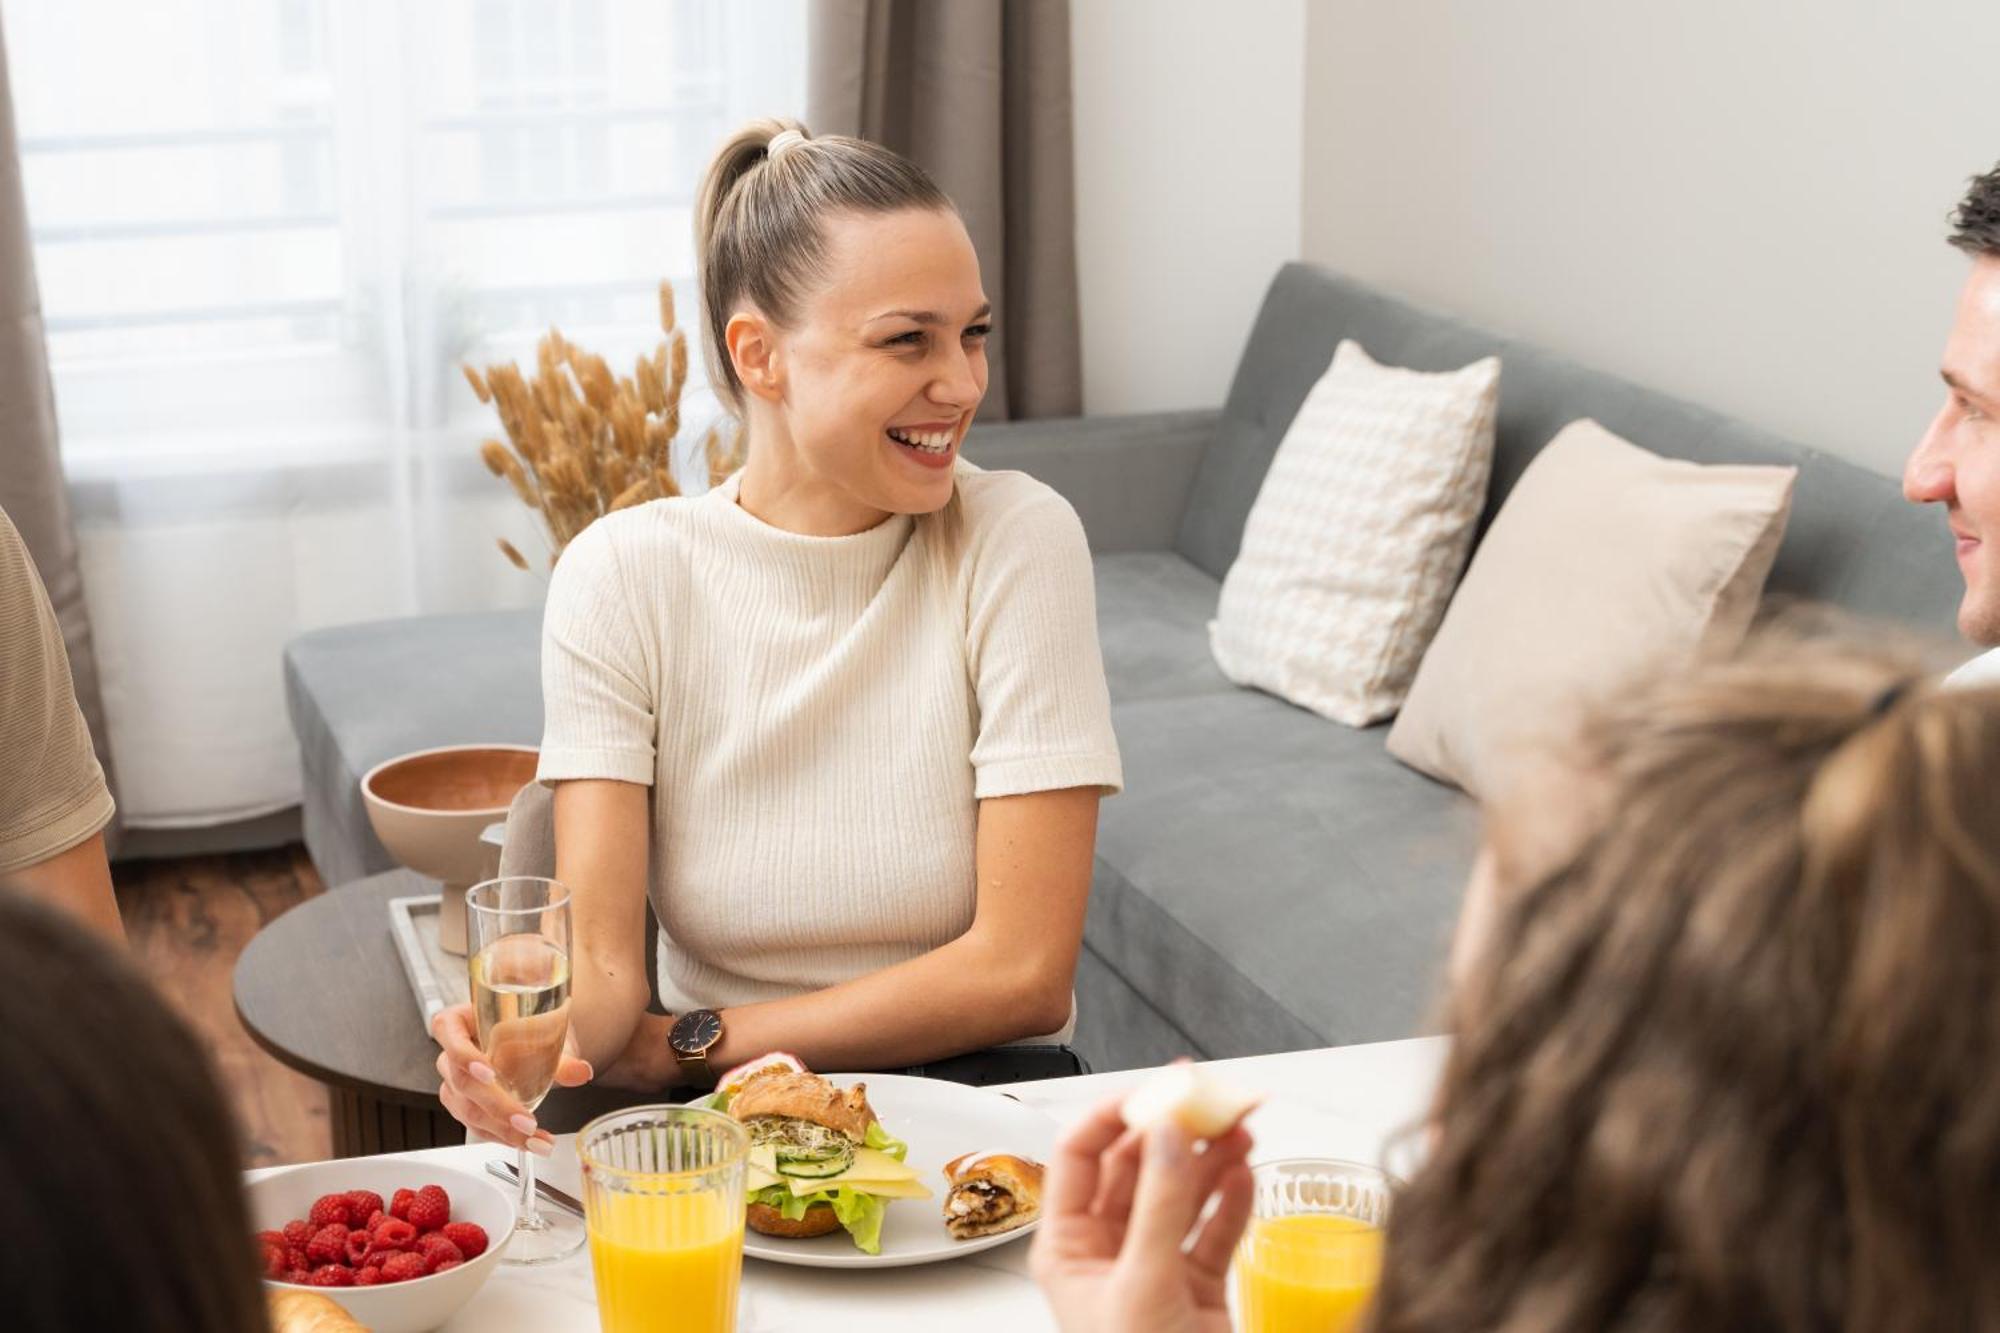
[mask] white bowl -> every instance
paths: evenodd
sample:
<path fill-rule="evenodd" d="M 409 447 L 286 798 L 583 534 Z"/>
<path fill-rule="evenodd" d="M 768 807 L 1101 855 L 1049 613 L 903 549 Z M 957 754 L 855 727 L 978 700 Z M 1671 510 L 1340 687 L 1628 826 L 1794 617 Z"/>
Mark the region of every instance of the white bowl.
<path fill-rule="evenodd" d="M 377 1333 L 419 1333 L 439 1327 L 467 1302 L 491 1274 L 512 1234 L 516 1216 L 512 1192 L 488 1177 L 434 1164 L 382 1158 L 361 1158 L 314 1163 L 281 1170 L 247 1186 L 253 1231 L 281 1230 L 287 1221 L 306 1217 L 313 1202 L 323 1195 L 367 1188 L 379 1194 L 386 1203 L 398 1188 L 414 1189 L 436 1183 L 450 1194 L 452 1220 L 478 1223 L 489 1236 L 488 1250 L 452 1270 L 405 1282 L 371 1287 L 321 1288 L 269 1282 L 275 1289 L 316 1291 L 340 1303 L 359 1322 Z"/>

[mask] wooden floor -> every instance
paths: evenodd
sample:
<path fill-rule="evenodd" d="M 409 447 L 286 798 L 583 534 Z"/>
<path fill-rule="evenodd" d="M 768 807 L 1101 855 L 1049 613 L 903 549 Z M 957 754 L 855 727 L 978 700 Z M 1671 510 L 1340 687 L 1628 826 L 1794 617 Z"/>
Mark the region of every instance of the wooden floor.
<path fill-rule="evenodd" d="M 327 1096 L 321 1084 L 284 1067 L 255 1044 L 236 1019 L 230 982 L 237 957 L 260 927 L 294 905 L 322 892 L 322 884 L 301 845 L 271 851 L 119 863 L 114 866 L 114 882 L 128 937 L 146 972 L 204 1039 L 224 1081 L 244 1136 L 245 1165 L 264 1166 L 328 1158 L 331 1144 Z"/>

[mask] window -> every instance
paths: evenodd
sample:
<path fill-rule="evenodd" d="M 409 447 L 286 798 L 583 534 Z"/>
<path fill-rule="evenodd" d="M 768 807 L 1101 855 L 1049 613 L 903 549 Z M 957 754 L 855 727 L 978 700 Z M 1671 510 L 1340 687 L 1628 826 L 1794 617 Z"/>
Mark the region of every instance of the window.
<path fill-rule="evenodd" d="M 456 363 L 523 357 L 549 324 L 618 362 L 658 342 L 656 283 L 673 279 L 685 317 L 694 310 L 690 203 L 707 156 L 731 125 L 754 114 L 799 114 L 804 98 L 804 0 L 151 0 L 7 0 L 5 11 L 30 222 L 65 440 L 72 468 L 98 458 L 203 454 L 348 458 L 385 445 L 388 432 L 441 430 L 486 419 L 462 387 Z"/>

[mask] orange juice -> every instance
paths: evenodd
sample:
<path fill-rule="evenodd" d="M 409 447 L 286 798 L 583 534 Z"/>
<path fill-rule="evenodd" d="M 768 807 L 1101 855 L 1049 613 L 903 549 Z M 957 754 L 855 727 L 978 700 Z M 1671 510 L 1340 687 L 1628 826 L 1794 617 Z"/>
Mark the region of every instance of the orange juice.
<path fill-rule="evenodd" d="M 602 1328 L 605 1333 L 734 1333 L 742 1260 L 744 1209 L 712 1193 L 652 1194 L 606 1190 L 599 1194 L 589 1220 L 589 1243 Z"/>
<path fill-rule="evenodd" d="M 1357 1327 L 1380 1278 L 1383 1232 L 1368 1223 L 1337 1215 L 1303 1214 L 1255 1220 L 1239 1251 L 1236 1268 L 1241 1333 L 1344 1333 Z"/>

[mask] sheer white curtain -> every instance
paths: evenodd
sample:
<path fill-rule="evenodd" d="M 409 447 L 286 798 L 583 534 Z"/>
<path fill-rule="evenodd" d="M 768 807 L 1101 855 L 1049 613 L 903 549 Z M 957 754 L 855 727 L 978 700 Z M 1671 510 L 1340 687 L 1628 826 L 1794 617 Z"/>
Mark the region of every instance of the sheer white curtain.
<path fill-rule="evenodd" d="M 398 615 L 536 605 L 545 583 L 504 563 L 494 539 L 543 550 L 528 513 L 477 461 L 477 441 L 499 429 L 458 375 L 458 363 L 527 358 L 549 324 L 619 366 L 658 344 L 656 283 L 674 281 L 685 326 L 695 312 L 689 211 L 701 168 L 726 129 L 753 114 L 800 114 L 804 103 L 805 0 L 5 0 L 24 175 L 87 590 L 125 816 L 134 827 L 191 827 L 256 816 L 298 801 L 298 765 L 283 704 L 279 653 L 288 637 L 317 626 Z M 687 398 L 686 475 L 698 487 L 694 450 L 713 405 L 696 370 Z"/>

